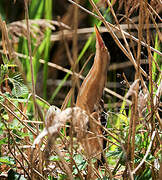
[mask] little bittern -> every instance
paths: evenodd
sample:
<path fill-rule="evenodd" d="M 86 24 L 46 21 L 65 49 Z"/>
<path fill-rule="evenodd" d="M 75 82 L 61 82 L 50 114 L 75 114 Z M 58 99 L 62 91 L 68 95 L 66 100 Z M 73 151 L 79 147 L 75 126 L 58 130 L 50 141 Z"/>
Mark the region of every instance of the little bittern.
<path fill-rule="evenodd" d="M 95 25 L 96 39 L 96 52 L 93 65 L 88 74 L 84 80 L 82 84 L 77 97 L 76 106 L 77 106 L 84 110 L 96 120 L 101 123 L 100 120 L 100 113 L 96 110 L 100 103 L 103 92 L 104 87 L 107 80 L 107 72 L 110 61 L 110 56 L 108 51 L 97 27 Z M 82 137 L 80 141 L 89 159 L 90 158 L 96 156 L 100 161 L 101 159 L 101 155 L 103 143 L 102 132 L 101 127 L 93 122 L 93 120 L 89 122 L 89 134 L 87 131 L 86 137 L 83 138 Z M 88 170 L 91 175 L 92 171 L 91 166 Z M 94 179 L 93 175 L 88 178 Z"/>

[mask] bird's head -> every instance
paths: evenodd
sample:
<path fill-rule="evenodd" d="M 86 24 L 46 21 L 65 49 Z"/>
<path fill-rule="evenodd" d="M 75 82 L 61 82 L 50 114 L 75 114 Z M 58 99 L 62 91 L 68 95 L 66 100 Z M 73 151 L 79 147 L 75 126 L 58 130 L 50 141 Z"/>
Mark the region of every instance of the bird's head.
<path fill-rule="evenodd" d="M 95 25 L 94 29 L 95 27 L 96 37 L 96 52 L 95 59 L 96 57 L 97 61 L 102 61 L 100 62 L 104 64 L 102 65 L 106 65 L 108 66 L 110 62 L 110 55 L 106 46 L 105 45 L 105 44 L 97 27 L 96 25 Z"/>

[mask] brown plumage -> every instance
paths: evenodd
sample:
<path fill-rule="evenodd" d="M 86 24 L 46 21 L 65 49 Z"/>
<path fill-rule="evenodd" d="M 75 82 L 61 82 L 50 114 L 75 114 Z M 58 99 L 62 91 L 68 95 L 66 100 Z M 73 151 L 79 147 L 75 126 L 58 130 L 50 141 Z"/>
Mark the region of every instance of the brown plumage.
<path fill-rule="evenodd" d="M 93 65 L 85 79 L 82 84 L 77 97 L 76 106 L 77 106 L 84 110 L 96 120 L 100 123 L 100 119 L 99 114 L 97 111 L 95 112 L 96 107 L 99 106 L 99 103 L 101 99 L 107 78 L 107 74 L 108 66 L 110 62 L 110 56 L 108 51 L 105 45 L 97 27 L 95 25 L 96 39 L 96 52 Z M 103 138 L 99 138 L 96 136 L 100 136 L 102 135 L 102 131 L 100 127 L 94 123 L 92 119 L 90 119 L 89 126 L 89 132 L 86 133 L 85 137 L 79 137 L 82 145 L 88 158 L 96 157 L 97 159 L 101 160 L 101 155 L 103 142 Z M 88 167 L 88 174 L 91 175 L 86 178 L 90 179 L 94 179 L 97 177 L 93 174 L 93 170 L 90 164 Z"/>
<path fill-rule="evenodd" d="M 99 102 L 103 93 L 103 89 L 104 89 L 107 78 L 107 74 L 108 66 L 110 62 L 110 56 L 108 51 L 105 45 L 97 27 L 95 25 L 96 39 L 96 52 L 94 60 L 94 63 L 88 74 L 83 82 L 77 97 L 76 106 L 77 106 L 85 110 L 86 110 L 90 115 L 93 111 L 94 113 L 95 105 L 98 105 Z"/>

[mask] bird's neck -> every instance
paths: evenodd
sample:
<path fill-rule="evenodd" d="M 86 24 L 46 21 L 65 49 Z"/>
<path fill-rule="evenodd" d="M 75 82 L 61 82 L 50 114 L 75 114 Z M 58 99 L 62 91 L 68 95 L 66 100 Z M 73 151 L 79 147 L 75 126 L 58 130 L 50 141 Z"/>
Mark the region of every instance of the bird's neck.
<path fill-rule="evenodd" d="M 97 71 L 95 72 L 100 72 L 101 75 L 105 75 L 106 72 L 107 74 L 108 64 L 108 59 L 104 59 L 104 57 L 100 56 L 95 56 L 94 63 L 93 65 L 95 70 Z"/>

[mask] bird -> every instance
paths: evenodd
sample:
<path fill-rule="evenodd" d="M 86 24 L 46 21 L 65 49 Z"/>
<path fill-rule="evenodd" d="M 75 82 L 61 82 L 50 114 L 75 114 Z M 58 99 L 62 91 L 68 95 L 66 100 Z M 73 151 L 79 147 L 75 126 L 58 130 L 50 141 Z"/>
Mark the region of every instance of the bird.
<path fill-rule="evenodd" d="M 79 90 L 78 95 L 76 101 L 76 106 L 84 110 L 90 116 L 94 118 L 101 124 L 104 122 L 100 122 L 100 119 L 103 120 L 103 118 L 100 118 L 101 113 L 98 111 L 100 106 L 101 98 L 103 94 L 103 92 L 107 79 L 107 73 L 110 62 L 110 54 L 108 50 L 96 25 L 95 24 L 94 30 L 95 28 L 96 38 L 96 51 L 94 59 L 94 62 L 89 72 L 83 82 Z M 96 136 L 100 136 L 104 134 L 100 126 L 95 124 L 92 119 L 88 125 L 88 129 L 89 133 L 87 133 L 85 137 L 80 140 L 84 150 L 88 157 L 90 158 L 94 156 L 98 158 L 97 159 L 101 160 L 101 151 L 102 153 L 101 145 L 105 144 L 103 140 L 103 138 L 99 138 Z M 91 174 L 89 178 L 93 179 L 92 176 L 92 168 L 90 166 L 89 168 L 89 174 Z M 98 154 L 97 156 L 95 155 Z"/>
<path fill-rule="evenodd" d="M 91 114 L 94 111 L 95 107 L 99 102 L 102 96 L 104 87 L 107 80 L 107 72 L 110 61 L 110 55 L 106 46 L 105 45 L 97 26 L 95 26 L 96 38 L 96 52 L 93 65 L 88 74 L 84 80 L 82 84 L 79 92 L 77 97 L 76 104 L 79 107 L 85 110 L 89 113 Z"/>

